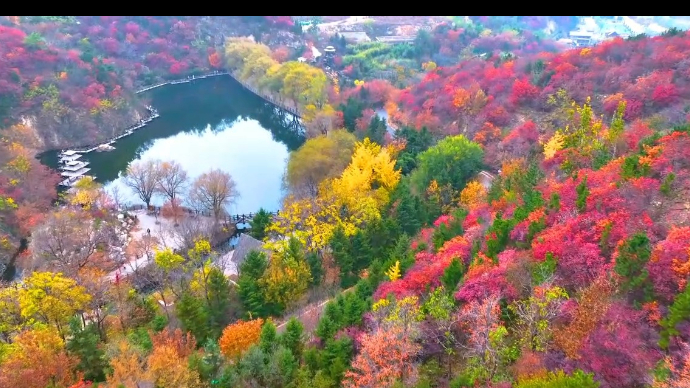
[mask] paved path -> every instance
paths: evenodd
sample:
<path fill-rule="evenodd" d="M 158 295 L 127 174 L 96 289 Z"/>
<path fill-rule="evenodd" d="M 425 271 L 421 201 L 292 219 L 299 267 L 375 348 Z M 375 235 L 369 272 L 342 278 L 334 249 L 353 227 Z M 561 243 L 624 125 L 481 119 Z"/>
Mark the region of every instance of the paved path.
<path fill-rule="evenodd" d="M 172 221 L 161 217 L 157 217 L 161 224 L 156 224 L 156 219 L 153 215 L 148 215 L 145 210 L 138 210 L 129 213 L 136 215 L 138 220 L 137 227 L 129 233 L 132 238 L 132 242 L 136 241 L 140 241 L 147 235 L 149 229 L 153 239 L 164 247 L 172 249 L 178 248 L 176 241 L 165 231 L 172 227 Z M 151 261 L 146 253 L 142 257 L 136 258 L 131 258 L 119 268 L 111 272 L 107 276 L 108 279 L 113 280 L 119 275 L 120 277 L 127 276 L 140 268 L 147 266 Z"/>

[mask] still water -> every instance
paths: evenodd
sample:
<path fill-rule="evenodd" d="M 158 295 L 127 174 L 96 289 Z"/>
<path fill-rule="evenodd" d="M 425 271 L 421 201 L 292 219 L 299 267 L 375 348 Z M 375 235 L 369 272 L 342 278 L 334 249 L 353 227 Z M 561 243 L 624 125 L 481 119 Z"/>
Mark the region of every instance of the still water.
<path fill-rule="evenodd" d="M 232 214 L 243 214 L 257 211 L 260 207 L 272 211 L 278 210 L 283 193 L 281 183 L 289 151 L 296 149 L 302 144 L 303 138 L 293 130 L 272 106 L 245 89 L 230 77 L 220 76 L 195 81 L 190 83 L 165 86 L 151 91 L 145 96 L 159 112 L 161 116 L 133 134 L 117 141 L 114 145 L 117 149 L 107 152 L 94 152 L 82 156 L 82 160 L 90 162 L 91 174 L 108 189 L 117 186 L 125 203 L 136 204 L 143 203 L 124 183 L 122 175 L 131 161 L 151 159 L 174 160 L 181 164 L 192 179 L 211 169 L 218 168 L 227 172 L 233 177 L 240 195 L 235 204 L 229 206 L 227 210 Z M 41 158 L 47 165 L 56 166 L 56 152 L 48 152 Z M 155 205 L 162 205 L 164 198 L 157 197 L 151 202 Z"/>

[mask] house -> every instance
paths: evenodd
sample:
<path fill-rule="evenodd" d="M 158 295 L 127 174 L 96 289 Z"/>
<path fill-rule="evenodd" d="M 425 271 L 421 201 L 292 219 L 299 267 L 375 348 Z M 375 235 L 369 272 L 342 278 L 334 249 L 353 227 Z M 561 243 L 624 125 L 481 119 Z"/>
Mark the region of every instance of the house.
<path fill-rule="evenodd" d="M 397 43 L 405 43 L 412 44 L 414 41 L 416 37 L 414 36 L 402 36 L 398 35 L 396 36 L 380 36 L 376 38 L 376 41 L 384 43 L 394 44 Z"/>
<path fill-rule="evenodd" d="M 363 31 L 342 31 L 337 34 L 344 37 L 347 42 L 351 42 L 357 44 L 371 41 L 371 38 Z"/>
<path fill-rule="evenodd" d="M 264 252 L 269 256 L 269 251 L 263 248 L 263 242 L 254 238 L 248 234 L 242 233 L 239 237 L 232 256 L 232 261 L 238 269 L 252 250 L 256 250 Z"/>
<path fill-rule="evenodd" d="M 569 32 L 570 37 L 577 46 L 587 46 L 592 44 L 593 38 L 593 33 L 587 31 L 580 30 L 576 31 Z"/>

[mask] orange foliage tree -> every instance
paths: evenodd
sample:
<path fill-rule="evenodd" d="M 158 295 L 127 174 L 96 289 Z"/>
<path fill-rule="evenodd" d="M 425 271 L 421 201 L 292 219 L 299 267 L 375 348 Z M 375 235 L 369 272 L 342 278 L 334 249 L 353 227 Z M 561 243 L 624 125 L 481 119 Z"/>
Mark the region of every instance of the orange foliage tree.
<path fill-rule="evenodd" d="M 258 341 L 263 323 L 263 319 L 259 318 L 248 321 L 244 321 L 240 320 L 233 324 L 227 326 L 223 331 L 219 343 L 221 351 L 225 356 L 233 358 L 238 357 L 252 345 Z"/>
<path fill-rule="evenodd" d="M 484 203 L 486 198 L 487 192 L 484 186 L 480 183 L 476 181 L 470 181 L 460 193 L 460 203 L 468 207 L 469 208 L 473 208 L 477 205 Z"/>
<path fill-rule="evenodd" d="M 614 290 L 613 286 L 608 280 L 599 278 L 582 292 L 572 321 L 560 330 L 554 331 L 554 342 L 569 358 L 574 359 L 580 358 L 578 352 L 582 346 L 584 339 L 595 329 L 610 305 L 610 296 Z"/>
<path fill-rule="evenodd" d="M 29 388 L 64 387 L 68 386 L 77 379 L 74 372 L 78 360 L 67 354 L 64 348 L 64 343 L 57 331 L 52 328 L 26 330 L 16 337 L 13 345 L 16 349 L 9 354 L 0 367 L 0 387 L 18 387 Z"/>
<path fill-rule="evenodd" d="M 209 64 L 214 68 L 220 68 L 221 66 L 221 62 L 220 55 L 217 53 L 219 52 L 214 52 L 208 56 Z"/>
<path fill-rule="evenodd" d="M 379 387 L 392 386 L 398 379 L 404 383 L 414 378 L 413 359 L 421 347 L 413 342 L 411 337 L 405 334 L 402 327 L 395 326 L 388 329 L 381 329 L 371 334 L 364 334 L 361 340 L 362 346 L 361 352 L 356 356 L 352 363 L 352 370 L 345 374 L 343 385 L 346 388 L 369 387 Z"/>
<path fill-rule="evenodd" d="M 125 341 L 121 341 L 118 345 L 117 350 L 117 355 L 109 360 L 112 370 L 104 384 L 99 384 L 104 388 L 120 388 L 118 387 L 133 388 L 138 387 L 147 380 L 143 366 L 143 361 L 140 354 Z"/>
<path fill-rule="evenodd" d="M 163 344 L 155 345 L 152 353 L 149 357 L 147 361 L 149 379 L 158 387 L 193 388 L 202 388 L 202 384 L 198 372 L 191 370 L 188 366 L 188 355 L 184 347 L 180 348 L 174 342 L 166 342 Z"/>

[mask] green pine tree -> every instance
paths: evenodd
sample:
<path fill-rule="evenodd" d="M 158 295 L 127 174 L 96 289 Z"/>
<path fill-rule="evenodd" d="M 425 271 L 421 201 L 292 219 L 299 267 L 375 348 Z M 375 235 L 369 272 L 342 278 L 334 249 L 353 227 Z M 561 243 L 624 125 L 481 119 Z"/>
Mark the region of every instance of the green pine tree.
<path fill-rule="evenodd" d="M 354 283 L 358 277 L 358 274 L 362 269 L 367 268 L 373 258 L 373 254 L 371 244 L 369 237 L 365 231 L 358 230 L 351 239 L 350 251 L 353 262 L 353 272 L 350 276 Z M 348 287 L 352 285 L 351 283 Z"/>
<path fill-rule="evenodd" d="M 661 320 L 660 324 L 662 328 L 660 335 L 661 338 L 659 342 L 660 347 L 664 349 L 668 348 L 671 337 L 680 334 L 676 327 L 680 323 L 690 317 L 690 284 L 688 284 L 684 290 L 675 297 L 666 317 Z"/>
<path fill-rule="evenodd" d="M 249 234 L 253 237 L 257 239 L 262 241 L 266 238 L 267 234 L 267 228 L 271 225 L 272 221 L 272 217 L 270 213 L 261 207 L 250 222 L 250 229 Z"/>
<path fill-rule="evenodd" d="M 260 333 L 259 346 L 264 353 L 268 355 L 273 353 L 279 344 L 277 331 L 276 327 L 273 323 L 269 321 L 264 324 Z"/>
<path fill-rule="evenodd" d="M 441 281 L 444 286 L 444 288 L 450 292 L 453 292 L 456 288 L 459 282 L 462 278 L 464 274 L 463 265 L 457 258 L 453 258 L 449 266 L 445 269 L 443 274 L 441 278 Z"/>
<path fill-rule="evenodd" d="M 204 302 L 199 298 L 194 297 L 190 292 L 184 292 L 182 296 L 175 304 L 176 315 L 181 322 L 183 329 L 192 333 L 196 339 L 198 343 L 203 343 L 208 338 L 210 329 L 209 324 L 209 317 L 208 317 Z"/>
<path fill-rule="evenodd" d="M 304 332 L 304 328 L 302 324 L 299 320 L 292 316 L 286 325 L 285 331 L 280 337 L 280 343 L 284 346 L 291 351 L 295 358 L 299 359 L 301 356 L 303 348 Z"/>
<path fill-rule="evenodd" d="M 586 211 L 587 197 L 588 199 L 589 191 L 587 185 L 587 177 L 585 176 L 581 183 L 576 187 L 577 197 L 576 202 L 576 206 L 579 212 L 582 213 Z"/>
<path fill-rule="evenodd" d="M 79 317 L 75 317 L 70 323 L 70 327 L 72 336 L 66 344 L 66 348 L 69 353 L 75 356 L 80 360 L 76 368 L 84 374 L 84 379 L 94 382 L 100 382 L 105 381 L 106 371 L 109 365 L 98 334 L 95 326 L 87 323 L 86 327 L 82 327 Z"/>
<path fill-rule="evenodd" d="M 231 284 L 220 269 L 213 266 L 209 272 L 207 281 L 208 291 L 208 299 L 206 305 L 206 314 L 209 320 L 210 335 L 215 339 L 219 338 L 222 331 L 230 322 L 230 302 Z"/>
<path fill-rule="evenodd" d="M 351 279 L 354 268 L 354 262 L 348 248 L 349 244 L 349 240 L 341 227 L 336 227 L 330 240 L 330 245 L 335 263 L 337 264 L 340 270 L 341 285 L 345 288 L 354 283 L 354 279 Z"/>
<path fill-rule="evenodd" d="M 616 260 L 615 270 L 623 279 L 620 285 L 622 291 L 627 292 L 632 292 L 634 302 L 644 302 L 652 300 L 653 296 L 653 289 L 648 277 L 648 273 L 646 269 L 646 265 L 651 256 L 651 245 L 648 237 L 643 233 L 638 233 L 627 239 L 619 248 Z"/>
<path fill-rule="evenodd" d="M 268 260 L 265 253 L 254 250 L 249 252 L 245 260 L 240 266 L 238 282 L 238 294 L 245 311 L 246 317 L 252 319 L 260 317 L 265 317 L 280 312 L 279 306 L 266 300 L 262 289 L 258 281 L 263 275 L 268 265 Z"/>
<path fill-rule="evenodd" d="M 306 256 L 306 261 L 309 266 L 312 277 L 312 286 L 320 286 L 324 273 L 324 269 L 321 260 L 319 256 L 316 252 L 309 252 Z"/>

